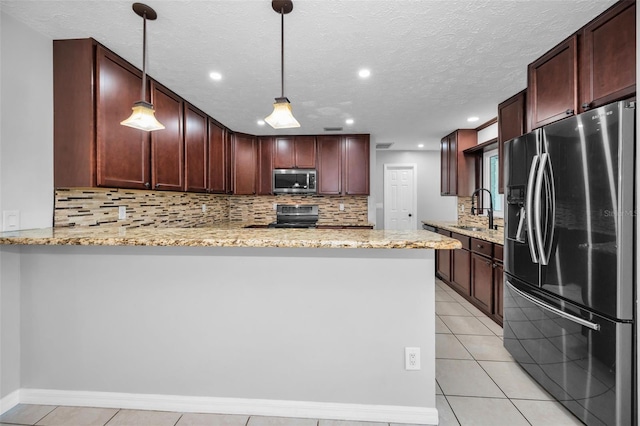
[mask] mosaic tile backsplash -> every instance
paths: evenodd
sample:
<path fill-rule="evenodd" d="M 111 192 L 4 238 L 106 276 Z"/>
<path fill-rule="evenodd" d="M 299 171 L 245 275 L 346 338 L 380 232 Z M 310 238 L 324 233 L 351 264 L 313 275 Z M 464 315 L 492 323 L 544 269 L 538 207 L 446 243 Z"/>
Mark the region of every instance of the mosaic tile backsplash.
<path fill-rule="evenodd" d="M 158 227 L 205 227 L 222 221 L 237 221 L 255 224 L 268 224 L 276 220 L 273 204 L 319 204 L 319 225 L 368 224 L 368 210 L 367 197 L 305 196 L 286 195 L 270 196 L 235 196 L 212 194 L 101 188 L 64 188 L 55 190 L 54 227 L 85 226 L 120 226 L 132 228 L 145 226 Z M 126 206 L 126 219 L 118 219 L 119 206 Z M 342 203 L 344 210 L 339 210 Z"/>
<path fill-rule="evenodd" d="M 471 197 L 458 197 L 458 224 L 466 226 L 471 226 L 488 227 L 488 217 L 485 215 L 471 215 Z M 504 229 L 504 218 L 494 217 L 494 225 L 498 225 L 498 229 Z"/>

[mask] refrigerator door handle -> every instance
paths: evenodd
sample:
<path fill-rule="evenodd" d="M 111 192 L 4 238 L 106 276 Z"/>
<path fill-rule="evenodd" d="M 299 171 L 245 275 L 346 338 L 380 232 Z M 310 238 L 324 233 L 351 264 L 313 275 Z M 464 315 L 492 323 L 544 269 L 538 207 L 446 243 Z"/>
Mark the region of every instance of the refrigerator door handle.
<path fill-rule="evenodd" d="M 506 280 L 505 283 L 508 287 L 508 288 L 514 292 L 519 296 L 525 299 L 543 309 L 551 312 L 568 320 L 586 327 L 596 331 L 600 331 L 600 325 L 571 314 L 567 313 L 540 300 L 518 289 Z"/>
<path fill-rule="evenodd" d="M 542 231 L 542 208 L 541 203 L 542 191 L 542 187 L 546 165 L 548 160 L 548 153 L 543 153 L 540 157 L 540 162 L 537 173 L 535 188 L 534 214 L 535 230 L 535 234 L 539 256 L 539 263 L 542 265 L 548 265 L 548 259 L 545 255 L 543 234 Z"/>
<path fill-rule="evenodd" d="M 538 256 L 537 254 L 533 236 L 534 231 L 533 220 L 534 217 L 532 212 L 534 187 L 536 172 L 539 160 L 539 155 L 534 155 L 531 163 L 527 185 L 526 200 L 526 210 L 527 236 L 531 257 L 533 263 L 538 263 Z"/>

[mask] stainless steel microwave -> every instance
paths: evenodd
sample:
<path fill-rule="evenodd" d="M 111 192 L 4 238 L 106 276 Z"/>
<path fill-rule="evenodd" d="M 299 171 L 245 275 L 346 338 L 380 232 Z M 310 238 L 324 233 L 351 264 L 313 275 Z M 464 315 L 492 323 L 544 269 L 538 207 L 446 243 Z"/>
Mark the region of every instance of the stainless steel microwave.
<path fill-rule="evenodd" d="M 314 194 L 317 192 L 316 187 L 316 169 L 274 169 L 273 174 L 273 194 L 280 194 L 286 193 L 290 194 Z"/>

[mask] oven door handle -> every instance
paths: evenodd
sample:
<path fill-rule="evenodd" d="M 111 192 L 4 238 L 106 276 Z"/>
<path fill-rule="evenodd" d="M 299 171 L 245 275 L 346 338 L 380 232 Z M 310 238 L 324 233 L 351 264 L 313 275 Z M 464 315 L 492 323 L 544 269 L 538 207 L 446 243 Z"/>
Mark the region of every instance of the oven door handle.
<path fill-rule="evenodd" d="M 555 314 L 568 320 L 581 325 L 589 328 L 596 331 L 600 331 L 600 325 L 596 323 L 591 322 L 579 317 L 565 312 L 542 301 L 518 289 L 506 280 L 506 285 L 519 296 L 525 299 L 541 308 L 551 312 Z"/>

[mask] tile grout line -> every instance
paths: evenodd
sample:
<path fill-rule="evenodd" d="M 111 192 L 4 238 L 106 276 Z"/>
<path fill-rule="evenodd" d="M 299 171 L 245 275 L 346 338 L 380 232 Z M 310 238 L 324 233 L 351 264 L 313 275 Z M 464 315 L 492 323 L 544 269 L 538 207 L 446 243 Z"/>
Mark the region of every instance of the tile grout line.
<path fill-rule="evenodd" d="M 114 414 L 104 423 L 104 426 L 107 426 L 110 421 L 122 410 L 119 407 Z"/>

